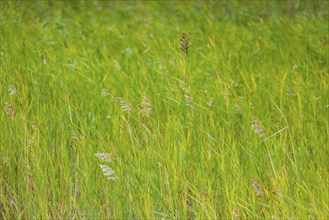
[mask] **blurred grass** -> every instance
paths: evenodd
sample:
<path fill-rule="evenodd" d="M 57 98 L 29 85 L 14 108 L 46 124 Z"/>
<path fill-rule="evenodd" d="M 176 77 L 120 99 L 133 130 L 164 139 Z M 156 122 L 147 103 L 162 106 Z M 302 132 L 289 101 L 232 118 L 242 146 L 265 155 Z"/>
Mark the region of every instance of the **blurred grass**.
<path fill-rule="evenodd" d="M 3 219 L 56 218 L 260 218 L 329 218 L 328 169 L 328 96 L 328 1 L 225 1 L 198 3 L 194 2 L 124 2 L 78 1 L 70 2 L 48 1 L 2 1 L 0 13 L 1 44 L 0 49 L 0 101 L 1 105 L 0 150 L 0 212 Z M 111 153 L 113 161 L 107 165 L 115 171 L 118 178 L 114 181 L 108 181 L 98 164 L 107 164 L 94 157 L 97 152 Z M 182 32 L 189 33 L 192 45 L 186 63 L 184 55 L 179 51 L 179 38 Z M 143 95 L 150 100 L 153 110 L 151 116 L 143 117 L 141 113 Z M 254 120 L 259 122 L 264 138 L 259 137 L 253 128 Z M 132 112 L 122 111 L 123 99 L 132 105 Z M 10 95 L 9 86 L 16 88 L 18 94 Z M 257 196 L 257 183 L 264 193 Z M 184 68 L 188 73 L 184 87 Z M 112 96 L 123 98 L 114 103 Z M 185 97 L 192 99 L 192 109 Z M 16 115 L 8 115 L 10 108 Z"/>

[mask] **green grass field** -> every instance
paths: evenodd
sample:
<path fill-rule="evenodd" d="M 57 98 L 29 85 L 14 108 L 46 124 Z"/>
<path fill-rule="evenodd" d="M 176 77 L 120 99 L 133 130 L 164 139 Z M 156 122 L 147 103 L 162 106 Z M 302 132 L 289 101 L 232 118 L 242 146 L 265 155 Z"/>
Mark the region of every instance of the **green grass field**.
<path fill-rule="evenodd" d="M 329 40 L 328 15 L 329 3 L 325 1 L 278 1 L 156 2 L 118 2 L 0 1 L 0 66 L 0 147 L 0 219 L 152 219 L 329 219 L 329 126 L 328 122 L 329 106 Z M 187 42 L 181 42 L 182 32 L 187 34 L 189 47 L 187 54 L 181 51 Z"/>

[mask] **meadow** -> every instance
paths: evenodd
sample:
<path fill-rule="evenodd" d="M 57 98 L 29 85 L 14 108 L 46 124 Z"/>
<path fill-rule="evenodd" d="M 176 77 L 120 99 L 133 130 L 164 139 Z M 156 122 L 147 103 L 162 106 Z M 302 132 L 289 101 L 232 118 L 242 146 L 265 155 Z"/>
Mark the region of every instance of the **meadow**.
<path fill-rule="evenodd" d="M 0 1 L 0 12 L 0 219 L 289 219 L 329 219 L 329 126 L 328 122 L 329 106 L 329 35 L 329 1 L 232 1 L 197 2 L 73 1 Z"/>

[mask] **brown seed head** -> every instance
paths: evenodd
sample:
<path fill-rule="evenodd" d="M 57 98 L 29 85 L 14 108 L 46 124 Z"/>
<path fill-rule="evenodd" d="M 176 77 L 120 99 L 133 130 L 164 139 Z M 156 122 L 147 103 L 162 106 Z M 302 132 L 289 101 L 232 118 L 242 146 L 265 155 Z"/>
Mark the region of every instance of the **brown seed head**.
<path fill-rule="evenodd" d="M 191 44 L 190 44 L 188 35 L 186 33 L 182 33 L 180 40 L 180 47 L 181 51 L 187 55 L 188 53 L 188 49 L 189 49 Z"/>

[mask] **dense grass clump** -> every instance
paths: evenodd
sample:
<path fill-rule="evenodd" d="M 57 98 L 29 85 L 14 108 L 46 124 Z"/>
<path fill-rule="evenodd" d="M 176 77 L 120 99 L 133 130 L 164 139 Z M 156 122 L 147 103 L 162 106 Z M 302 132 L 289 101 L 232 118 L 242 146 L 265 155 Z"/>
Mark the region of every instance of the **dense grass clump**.
<path fill-rule="evenodd" d="M 246 219 L 329 218 L 329 155 L 328 140 L 329 130 L 328 117 L 329 105 L 328 74 L 329 68 L 328 1 L 228 1 L 198 3 L 194 2 L 116 2 L 80 1 L 70 2 L 48 1 L 0 1 L 0 7 L 0 103 L 1 107 L 0 116 L 0 219 L 111 218 L 153 218 Z"/>

